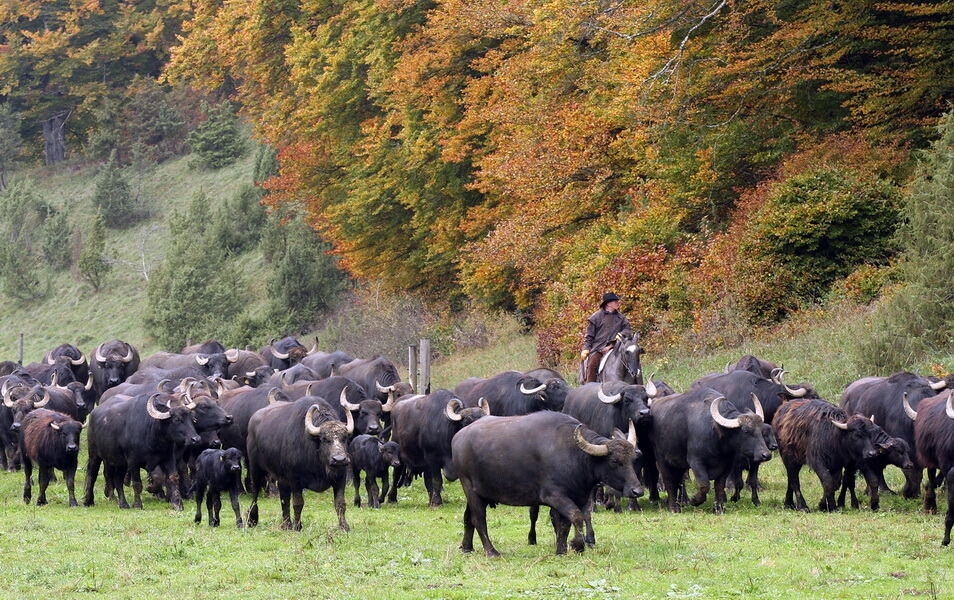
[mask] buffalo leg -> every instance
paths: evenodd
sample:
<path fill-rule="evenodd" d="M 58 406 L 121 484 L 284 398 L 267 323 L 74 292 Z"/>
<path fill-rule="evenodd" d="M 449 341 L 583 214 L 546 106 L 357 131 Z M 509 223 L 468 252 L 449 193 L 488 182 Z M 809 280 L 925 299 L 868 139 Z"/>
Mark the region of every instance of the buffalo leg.
<path fill-rule="evenodd" d="M 733 463 L 731 471 L 732 473 L 732 482 L 734 489 L 731 498 L 731 502 L 736 502 L 740 499 L 743 486 L 744 488 L 743 479 L 743 466 L 740 458 L 736 458 Z"/>
<path fill-rule="evenodd" d="M 196 511 L 194 519 L 194 523 L 201 523 L 202 517 L 202 504 L 203 498 L 205 494 L 205 485 L 200 483 L 196 487 L 194 491 L 194 499 L 196 503 Z"/>
<path fill-rule="evenodd" d="M 924 489 L 925 493 L 923 501 L 923 509 L 926 514 L 937 514 L 936 491 L 936 470 L 932 468 L 927 468 L 927 478 L 924 485 Z"/>
<path fill-rule="evenodd" d="M 866 467 L 862 466 L 862 473 L 870 490 L 870 508 L 873 512 L 879 510 L 880 504 L 880 490 L 878 484 L 877 474 Z M 858 503 L 854 493 L 854 473 L 851 477 L 852 502 L 852 506 L 856 507 Z"/>
<path fill-rule="evenodd" d="M 240 509 L 239 498 L 241 483 L 240 479 L 237 479 L 234 486 L 229 491 L 231 504 L 236 520 L 236 526 L 240 529 L 244 527 Z"/>
<path fill-rule="evenodd" d="M 354 499 L 354 506 L 360 509 L 361 505 L 360 487 L 361 479 L 360 470 L 355 469 L 353 472 L 353 481 L 352 479 L 355 494 Z"/>
<path fill-rule="evenodd" d="M 709 474 L 705 468 L 701 465 L 691 466 L 696 482 L 697 488 L 696 492 L 689 502 L 692 506 L 698 506 L 704 503 L 707 497 L 711 482 Z"/>
<path fill-rule="evenodd" d="M 32 462 L 29 457 L 24 454 L 23 459 L 23 470 L 25 479 L 24 484 L 23 499 L 26 504 L 30 503 L 32 496 Z"/>
<path fill-rule="evenodd" d="M 592 524 L 592 516 L 594 508 L 594 504 L 592 496 L 590 496 L 585 507 L 583 512 L 584 516 L 585 535 L 584 540 L 587 545 L 592 548 L 596 546 L 595 533 Z"/>
<path fill-rule="evenodd" d="M 119 507 L 122 509 L 129 509 L 130 507 L 126 498 L 125 491 L 125 487 L 123 483 L 126 472 L 126 468 L 121 465 L 116 465 L 118 466 L 107 467 L 107 471 L 111 474 L 108 478 L 112 483 Z"/>
<path fill-rule="evenodd" d="M 249 482 L 252 498 L 247 519 L 248 526 L 253 527 L 257 526 L 259 518 L 258 499 L 260 493 L 262 489 L 267 483 L 266 473 L 262 470 L 255 468 L 250 464 L 249 467 Z"/>
<path fill-rule="evenodd" d="M 946 474 L 947 492 L 947 499 L 948 503 L 945 521 L 945 528 L 944 537 L 941 545 L 946 546 L 950 544 L 952 527 L 954 527 L 954 469 L 952 469 Z"/>
<path fill-rule="evenodd" d="M 911 499 L 919 497 L 921 481 L 923 476 L 923 469 L 917 466 L 913 468 L 904 471 L 904 473 L 906 482 L 902 493 L 904 498 Z"/>
<path fill-rule="evenodd" d="M 134 497 L 133 508 L 143 509 L 141 494 L 142 496 L 143 487 L 140 470 L 139 468 L 130 466 L 128 471 L 130 478 L 130 482 L 134 492 Z"/>
<path fill-rule="evenodd" d="M 167 485 L 167 490 L 169 497 L 169 501 L 173 509 L 177 511 L 183 510 L 182 498 L 180 494 L 180 484 L 179 475 L 174 463 L 170 463 L 162 470 L 166 473 Z"/>
<path fill-rule="evenodd" d="M 400 469 L 396 468 L 393 476 L 393 480 L 387 494 L 387 503 L 396 503 L 399 484 L 399 478 L 403 476 L 403 472 L 404 468 L 403 465 Z"/>
<path fill-rule="evenodd" d="M 808 511 L 808 507 L 800 488 L 800 473 L 802 465 L 794 460 L 786 460 L 783 455 L 783 462 L 785 466 L 787 475 L 787 489 L 784 503 L 784 507 L 793 510 Z"/>
<path fill-rule="evenodd" d="M 45 505 L 47 504 L 46 491 L 52 477 L 52 467 L 39 466 L 38 471 L 39 492 L 37 502 L 37 506 Z"/>
<path fill-rule="evenodd" d="M 584 538 L 584 518 L 583 513 L 577 505 L 567 497 L 561 494 L 551 494 L 543 497 L 543 501 L 552 508 L 557 510 L 563 518 L 573 525 L 574 531 L 574 537 L 570 542 L 570 546 L 577 552 L 583 552 L 585 547 Z"/>
<path fill-rule="evenodd" d="M 428 470 L 424 471 L 425 485 L 429 493 L 429 507 L 438 507 L 443 504 L 442 497 L 442 485 L 443 481 L 441 471 L 438 467 L 438 469 Z"/>
<path fill-rule="evenodd" d="M 669 511 L 676 513 L 681 512 L 681 507 L 679 503 L 679 488 L 682 477 L 682 472 L 664 463 L 660 463 L 660 472 L 667 494 L 667 500 Z"/>
<path fill-rule="evenodd" d="M 95 484 L 102 461 L 99 457 L 90 453 L 87 461 L 84 485 L 84 506 L 94 506 L 94 490 Z M 104 475 L 105 480 L 109 477 Z"/>
<path fill-rule="evenodd" d="M 714 484 L 715 489 L 714 512 L 718 514 L 722 514 L 725 512 L 726 496 L 726 484 L 727 476 L 723 475 L 716 478 Z"/>
<path fill-rule="evenodd" d="M 281 529 L 288 530 L 292 529 L 292 523 L 290 513 L 290 503 L 291 491 L 290 487 L 286 484 L 279 482 L 279 492 L 282 515 Z"/>
<path fill-rule="evenodd" d="M 567 540 L 570 527 L 570 523 L 555 509 L 550 507 L 550 518 L 554 529 L 555 537 L 555 553 L 559 556 L 567 553 Z"/>
<path fill-rule="evenodd" d="M 78 503 L 75 496 L 75 481 L 76 465 L 64 470 L 64 477 L 66 482 L 69 498 L 69 503 L 70 507 L 77 507 Z"/>
<path fill-rule="evenodd" d="M 823 495 L 822 499 L 819 503 L 819 510 L 830 512 L 836 510 L 835 493 L 841 483 L 841 469 L 830 470 L 820 465 L 816 470 L 823 489 Z"/>
<path fill-rule="evenodd" d="M 368 496 L 368 501 L 371 508 L 380 508 L 380 504 L 378 497 L 379 492 L 375 476 L 368 475 L 365 479 L 365 486 Z"/>
<path fill-rule="evenodd" d="M 382 478 L 382 488 L 378 500 L 379 504 L 384 503 L 387 495 L 389 491 L 389 469 L 386 468 L 383 473 Z"/>
<path fill-rule="evenodd" d="M 345 497 L 346 481 L 346 477 L 341 477 L 333 483 L 334 495 L 334 505 L 339 523 L 339 529 L 346 531 L 350 531 L 350 527 L 346 520 L 346 501 Z"/>
<path fill-rule="evenodd" d="M 760 485 L 759 484 L 758 474 L 760 465 L 758 462 L 750 466 L 747 480 L 747 484 L 751 491 L 751 499 L 754 506 L 760 506 L 761 502 L 758 493 Z"/>
<path fill-rule="evenodd" d="M 292 505 L 294 516 L 292 526 L 295 531 L 301 531 L 302 529 L 301 514 L 304 506 L 303 493 L 302 489 L 298 487 L 293 487 L 291 491 L 292 497 Z"/>
<path fill-rule="evenodd" d="M 536 530 L 536 524 L 539 513 L 539 505 L 531 505 L 529 508 L 530 527 L 528 535 L 528 545 L 536 545 L 537 541 Z"/>
<path fill-rule="evenodd" d="M 491 557 L 497 557 L 501 555 L 495 548 L 490 540 L 487 528 L 486 515 L 486 503 L 483 498 L 476 494 L 470 494 L 468 497 L 468 503 L 471 519 L 483 546 L 486 556 Z"/>
<path fill-rule="evenodd" d="M 460 548 L 462 552 L 467 553 L 473 552 L 473 541 L 474 527 L 471 515 L 470 503 L 468 501 L 465 506 L 463 521 L 464 521 L 464 533 Z"/>
<path fill-rule="evenodd" d="M 218 490 L 210 493 L 208 500 L 211 504 L 210 517 L 210 526 L 214 527 L 218 527 L 220 524 L 221 496 L 221 492 Z"/>

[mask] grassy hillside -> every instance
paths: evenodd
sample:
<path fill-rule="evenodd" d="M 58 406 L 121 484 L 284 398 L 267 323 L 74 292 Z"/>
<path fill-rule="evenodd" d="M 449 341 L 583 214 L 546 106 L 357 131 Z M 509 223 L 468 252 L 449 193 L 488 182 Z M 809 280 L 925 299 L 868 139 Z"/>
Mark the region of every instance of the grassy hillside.
<path fill-rule="evenodd" d="M 190 169 L 188 156 L 164 162 L 144 180 L 143 195 L 154 216 L 127 229 L 107 231 L 106 256 L 117 261 L 98 294 L 67 271 L 58 273 L 52 283 L 51 293 L 46 299 L 26 304 L 17 303 L 5 298 L 0 304 L 0 358 L 16 358 L 18 335 L 24 333 L 24 362 L 38 360 L 44 351 L 64 341 L 69 341 L 87 350 L 99 343 L 114 338 L 123 339 L 135 345 L 145 354 L 158 349 L 144 329 L 142 319 L 146 298 L 146 282 L 138 268 L 141 258 L 140 245 L 144 244 L 147 262 L 153 268 L 160 262 L 167 231 L 164 218 L 178 208 L 185 208 L 196 191 L 202 189 L 216 206 L 232 196 L 243 185 L 251 182 L 254 157 L 250 151 L 234 165 L 215 171 Z M 62 169 L 54 173 L 41 169 L 19 175 L 35 178 L 39 191 L 54 207 L 66 207 L 72 227 L 84 234 L 94 210 L 91 203 L 96 171 L 93 167 L 72 172 Z M 260 270 L 261 258 L 253 253 L 242 259 L 252 272 Z"/>

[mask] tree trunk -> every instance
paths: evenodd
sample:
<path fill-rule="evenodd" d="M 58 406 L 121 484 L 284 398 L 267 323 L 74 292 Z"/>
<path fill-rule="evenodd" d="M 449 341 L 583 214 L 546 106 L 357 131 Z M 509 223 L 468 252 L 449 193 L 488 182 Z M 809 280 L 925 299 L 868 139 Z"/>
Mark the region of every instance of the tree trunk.
<path fill-rule="evenodd" d="M 56 114 L 42 122 L 45 161 L 47 165 L 53 165 L 65 159 L 65 141 L 64 134 L 65 122 L 70 113 L 64 112 Z"/>

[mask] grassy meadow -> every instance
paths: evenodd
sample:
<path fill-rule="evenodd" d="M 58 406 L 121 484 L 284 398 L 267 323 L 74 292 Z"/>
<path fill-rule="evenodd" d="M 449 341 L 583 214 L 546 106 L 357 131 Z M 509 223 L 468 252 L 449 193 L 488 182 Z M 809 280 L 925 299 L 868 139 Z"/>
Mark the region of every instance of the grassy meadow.
<path fill-rule="evenodd" d="M 475 541 L 476 553 L 464 556 L 458 549 L 462 533 L 463 496 L 458 483 L 447 484 L 443 508 L 429 509 L 421 480 L 400 492 L 399 503 L 376 510 L 352 507 L 348 490 L 350 533 L 337 531 L 330 493 L 305 493 L 304 531 L 296 533 L 279 530 L 280 508 L 276 497 L 261 501 L 261 525 L 255 530 L 237 530 L 226 498 L 219 529 L 193 524 L 194 501 L 178 514 L 156 500 L 146 500 L 145 510 L 122 511 L 102 498 L 102 477 L 98 482 L 96 507 L 69 509 L 63 480 L 51 485 L 48 507 L 25 506 L 22 502 L 22 473 L 0 473 L 0 553 L 7 558 L 0 584 L 0 598 L 156 598 L 160 597 L 277 599 L 292 598 L 814 598 L 892 599 L 909 597 L 954 598 L 954 556 L 940 545 L 942 517 L 920 513 L 919 502 L 884 495 L 880 512 L 849 510 L 833 514 L 792 512 L 782 509 L 786 478 L 778 456 L 763 467 L 762 507 L 754 508 L 745 495 L 722 516 L 711 513 L 711 502 L 676 515 L 643 502 L 644 512 L 597 513 L 594 518 L 598 547 L 556 558 L 546 510 L 540 515 L 538 547 L 526 545 L 527 515 L 525 508 L 503 507 L 488 511 L 490 534 L 503 558 L 487 559 Z M 755 344 L 741 351 L 755 351 L 782 361 L 800 378 L 816 381 L 823 392 L 832 396 L 855 374 L 846 371 L 847 325 L 863 321 L 864 315 L 839 315 L 783 342 Z M 486 349 L 456 355 L 434 365 L 434 387 L 448 387 L 465 377 L 534 365 L 533 339 L 514 333 Z M 695 375 L 719 368 L 740 350 L 700 357 L 660 358 L 647 365 L 680 389 Z M 802 471 L 803 490 L 811 506 L 817 505 L 821 490 L 813 473 Z M 892 468 L 888 474 L 891 485 L 901 487 L 901 473 Z"/>

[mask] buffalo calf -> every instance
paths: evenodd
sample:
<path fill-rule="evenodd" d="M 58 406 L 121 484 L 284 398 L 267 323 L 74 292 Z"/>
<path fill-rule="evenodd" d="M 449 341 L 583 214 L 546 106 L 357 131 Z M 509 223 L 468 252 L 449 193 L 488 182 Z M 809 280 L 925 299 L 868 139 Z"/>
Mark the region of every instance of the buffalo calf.
<path fill-rule="evenodd" d="M 352 464 L 353 483 L 355 491 L 354 503 L 356 507 L 361 507 L 360 487 L 362 470 L 366 473 L 365 484 L 368 495 L 368 503 L 373 508 L 379 508 L 388 490 L 389 482 L 389 467 L 400 467 L 400 447 L 395 441 L 383 442 L 375 436 L 364 434 L 354 437 L 349 446 L 349 452 L 351 456 Z M 377 479 L 382 479 L 383 487 L 379 492 Z"/>
<path fill-rule="evenodd" d="M 20 445 L 25 480 L 23 496 L 24 502 L 30 503 L 32 492 L 32 470 L 34 462 L 39 468 L 39 494 L 36 505 L 47 505 L 46 491 L 56 469 L 62 470 L 67 484 L 70 507 L 78 506 L 74 490 L 74 482 L 78 459 L 80 435 L 83 425 L 69 416 L 61 413 L 44 409 L 36 409 L 23 418 Z"/>
<path fill-rule="evenodd" d="M 204 450 L 197 458 L 191 491 L 195 493 L 196 507 L 195 522 L 200 524 L 202 517 L 202 497 L 207 493 L 206 504 L 211 528 L 220 525 L 221 492 L 225 491 L 229 493 L 232 507 L 236 518 L 236 526 L 240 528 L 244 527 L 238 498 L 241 488 L 242 454 L 238 449 L 230 448 L 226 450 L 214 449 Z"/>

